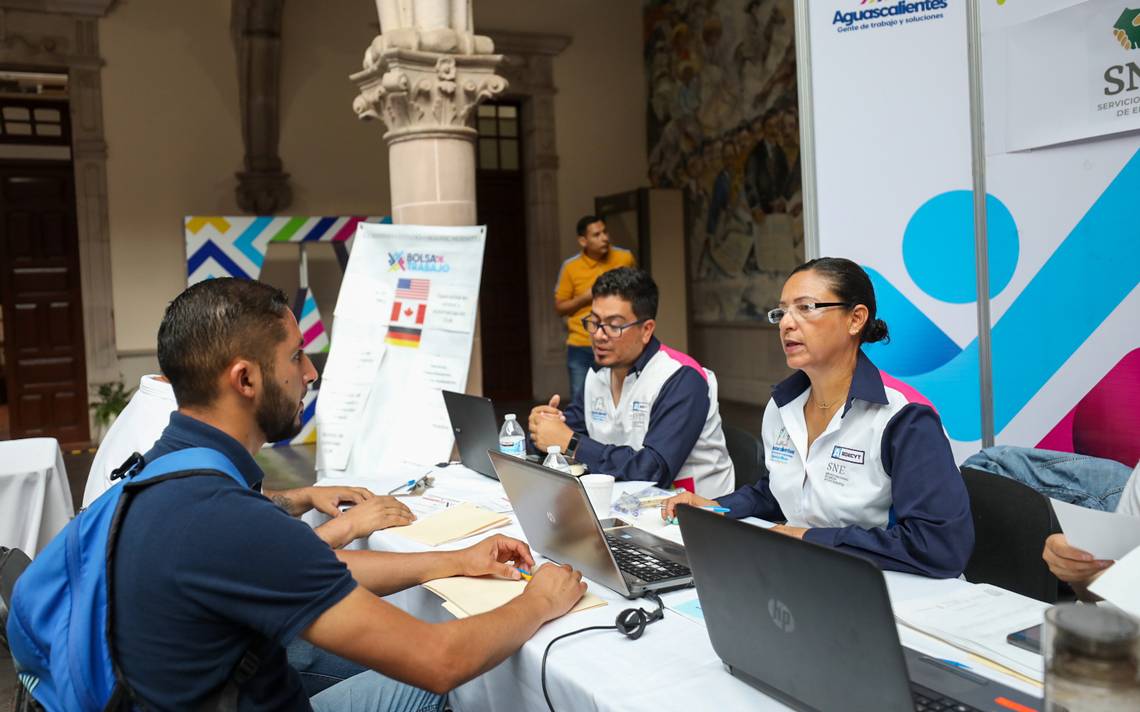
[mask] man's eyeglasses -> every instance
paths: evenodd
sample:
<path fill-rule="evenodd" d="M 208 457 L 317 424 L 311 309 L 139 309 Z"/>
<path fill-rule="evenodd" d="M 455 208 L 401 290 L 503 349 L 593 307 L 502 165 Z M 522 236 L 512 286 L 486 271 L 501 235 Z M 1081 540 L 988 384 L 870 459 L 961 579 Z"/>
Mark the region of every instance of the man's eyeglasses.
<path fill-rule="evenodd" d="M 583 328 L 590 334 L 594 334 L 601 328 L 607 337 L 614 338 L 618 338 L 627 329 L 644 323 L 647 319 L 641 319 L 636 321 L 621 325 L 606 323 L 584 317 L 581 321 Z"/>
<path fill-rule="evenodd" d="M 829 307 L 843 307 L 850 308 L 852 304 L 844 302 L 799 302 L 783 307 L 778 307 L 767 311 L 767 317 L 770 323 L 778 324 L 786 314 L 790 313 L 795 320 L 810 320 L 819 316 L 820 310 Z"/>

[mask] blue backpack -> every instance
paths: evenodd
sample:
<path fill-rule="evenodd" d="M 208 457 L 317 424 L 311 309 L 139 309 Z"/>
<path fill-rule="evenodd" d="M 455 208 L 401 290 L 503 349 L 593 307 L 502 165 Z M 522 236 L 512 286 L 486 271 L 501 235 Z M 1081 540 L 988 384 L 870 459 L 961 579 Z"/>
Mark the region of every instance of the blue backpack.
<path fill-rule="evenodd" d="M 16 583 L 7 626 L 10 649 L 20 682 L 46 710 L 97 712 L 132 708 L 137 704 L 111 652 L 111 611 L 109 589 L 114 551 L 120 523 L 135 494 L 147 487 L 171 479 L 199 475 L 227 476 L 246 486 L 234 465 L 222 454 L 209 448 L 189 448 L 164 455 L 138 470 L 143 461 L 137 454 L 112 476 L 127 476 L 127 481 L 111 488 L 72 520 L 34 560 Z M 236 708 L 237 688 L 255 672 L 258 658 L 251 647 L 210 706 Z"/>

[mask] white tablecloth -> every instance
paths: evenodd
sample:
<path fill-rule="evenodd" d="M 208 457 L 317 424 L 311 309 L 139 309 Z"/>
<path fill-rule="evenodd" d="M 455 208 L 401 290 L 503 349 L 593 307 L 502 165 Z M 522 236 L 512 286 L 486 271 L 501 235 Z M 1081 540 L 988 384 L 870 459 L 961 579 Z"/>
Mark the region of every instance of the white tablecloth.
<path fill-rule="evenodd" d="M 33 558 L 74 517 L 74 506 L 59 445 L 54 438 L 31 438 L 0 442 L 0 545 L 22 550 Z"/>
<path fill-rule="evenodd" d="M 547 669 L 547 684 L 555 710 L 604 710 L 608 711 L 721 709 L 784 710 L 788 708 L 728 674 L 711 646 L 705 626 L 668 610 L 664 619 L 651 625 L 639 641 L 628 640 L 615 631 L 587 632 L 559 642 L 551 649 Z M 651 607 L 651 601 L 629 601 L 599 584 L 590 582 L 590 590 L 610 603 L 606 606 L 569 615 L 543 626 L 520 651 L 489 672 L 455 690 L 451 696 L 453 707 L 464 712 L 518 709 L 545 710 L 539 672 L 543 651 L 552 638 L 575 629 L 597 625 L 612 625 L 619 611 L 632 606 Z M 437 472 L 434 492 L 449 497 L 484 497 L 502 493 L 501 485 L 465 468 L 454 466 Z M 939 580 L 888 572 L 886 578 L 891 599 L 894 603 L 973 585 L 961 580 Z M 419 586 L 389 597 L 389 601 L 426 621 L 451 620 L 438 597 Z M 902 644 L 931 655 L 965 661 L 962 652 L 902 625 L 898 628 Z M 392 532 L 382 531 L 353 544 L 353 548 L 408 552 L 429 550 Z M 366 480 L 323 479 L 318 484 L 349 484 L 369 487 L 373 492 L 384 493 L 417 473 L 403 473 L 389 478 Z M 975 671 L 1030 694 L 1041 695 L 1040 689 L 979 665 Z M 664 528 L 651 517 L 645 528 L 674 539 L 680 537 L 675 526 Z M 663 598 L 667 606 L 695 596 L 692 589 L 665 594 Z M 526 540 L 517 523 L 493 531 Z M 615 493 L 643 488 L 646 483 L 617 483 Z M 461 549 L 485 535 L 439 547 Z M 328 518 L 313 512 L 305 518 L 314 526 Z"/>

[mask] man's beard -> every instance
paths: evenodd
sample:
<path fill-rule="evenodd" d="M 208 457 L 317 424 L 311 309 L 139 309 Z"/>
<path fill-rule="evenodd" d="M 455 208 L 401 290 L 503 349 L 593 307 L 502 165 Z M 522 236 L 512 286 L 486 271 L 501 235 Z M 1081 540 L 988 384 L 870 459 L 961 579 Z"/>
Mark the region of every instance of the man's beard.
<path fill-rule="evenodd" d="M 265 389 L 260 403 L 255 413 L 257 424 L 265 435 L 267 442 L 276 442 L 292 438 L 300 432 L 302 427 L 299 416 L 300 402 L 291 400 L 281 387 L 273 378 L 273 373 L 268 373 L 264 381 Z"/>

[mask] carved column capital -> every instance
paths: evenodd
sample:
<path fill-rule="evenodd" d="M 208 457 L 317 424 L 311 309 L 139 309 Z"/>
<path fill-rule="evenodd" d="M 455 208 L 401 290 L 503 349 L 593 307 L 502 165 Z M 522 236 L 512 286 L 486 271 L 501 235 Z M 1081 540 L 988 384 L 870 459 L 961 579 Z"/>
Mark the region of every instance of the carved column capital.
<path fill-rule="evenodd" d="M 472 55 L 414 51 L 401 49 L 388 49 L 368 57 L 373 63 L 350 78 L 361 88 L 352 108 L 361 119 L 379 119 L 388 127 L 385 138 L 390 144 L 409 137 L 432 133 L 474 140 L 477 134 L 472 124 L 475 107 L 481 102 L 498 96 L 507 89 L 508 82 L 494 71 L 503 58 L 498 55 Z"/>

